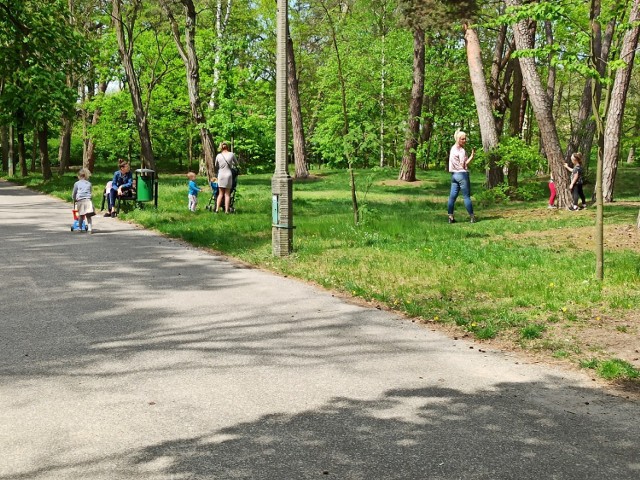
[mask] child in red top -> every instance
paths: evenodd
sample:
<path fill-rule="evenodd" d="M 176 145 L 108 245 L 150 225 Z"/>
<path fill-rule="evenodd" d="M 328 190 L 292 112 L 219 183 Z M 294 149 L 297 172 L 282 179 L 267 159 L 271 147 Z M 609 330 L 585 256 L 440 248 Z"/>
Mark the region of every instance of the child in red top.
<path fill-rule="evenodd" d="M 548 208 L 551 209 L 556 209 L 557 207 L 555 204 L 555 200 L 557 192 L 556 189 L 553 176 L 553 173 L 550 173 L 550 177 L 548 185 L 549 187 L 550 194 Z"/>

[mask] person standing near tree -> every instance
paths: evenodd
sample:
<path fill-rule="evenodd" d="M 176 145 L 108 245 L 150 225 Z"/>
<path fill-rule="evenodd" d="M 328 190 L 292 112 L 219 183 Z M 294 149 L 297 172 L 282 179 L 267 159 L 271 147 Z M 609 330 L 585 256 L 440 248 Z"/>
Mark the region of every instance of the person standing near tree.
<path fill-rule="evenodd" d="M 470 217 L 470 222 L 475 223 L 476 219 L 474 213 L 470 195 L 471 197 L 470 179 L 468 169 L 468 165 L 474 159 L 475 151 L 473 148 L 468 158 L 464 148 L 467 139 L 464 131 L 457 130 L 454 135 L 455 143 L 451 149 L 449 160 L 449 171 L 451 174 L 451 188 L 448 203 L 448 220 L 450 224 L 456 222 L 454 215 L 454 210 L 455 202 L 460 192 L 462 192 L 465 207 Z"/>
<path fill-rule="evenodd" d="M 227 142 L 221 142 L 219 146 L 220 153 L 216 157 L 214 165 L 218 182 L 219 193 L 217 199 L 215 212 L 217 213 L 220 209 L 224 199 L 224 207 L 225 213 L 230 213 L 231 192 L 234 187 L 235 178 L 237 175 L 237 160 L 234 153 L 229 151 Z"/>
<path fill-rule="evenodd" d="M 554 181 L 553 173 L 551 171 L 548 184 L 550 195 L 548 204 L 548 208 L 551 209 L 556 209 L 555 201 L 557 193 Z"/>
<path fill-rule="evenodd" d="M 576 211 L 580 208 L 586 208 L 586 199 L 583 190 L 583 170 L 582 165 L 583 163 L 582 154 L 578 152 L 571 155 L 571 161 L 573 165 L 572 169 L 567 165 L 564 166 L 571 172 L 571 179 L 569 187 L 571 191 L 573 200 L 573 205 L 568 209 Z M 578 208 L 578 200 L 581 199 L 581 206 Z"/>

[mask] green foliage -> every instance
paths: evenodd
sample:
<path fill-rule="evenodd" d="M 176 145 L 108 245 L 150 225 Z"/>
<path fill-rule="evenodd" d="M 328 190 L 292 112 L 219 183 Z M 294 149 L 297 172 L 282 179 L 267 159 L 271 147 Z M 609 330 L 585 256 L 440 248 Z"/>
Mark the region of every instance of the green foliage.
<path fill-rule="evenodd" d="M 59 0 L 44 3 L 31 1 L 13 2 L 6 6 L 7 10 L 0 16 L 0 75 L 2 86 L 0 90 L 0 120 L 4 123 L 15 116 L 16 112 L 21 111 L 26 126 L 34 127 L 43 123 L 59 119 L 61 114 L 67 114 L 72 108 L 77 93 L 66 82 L 66 74 L 71 72 L 73 65 L 80 65 L 86 56 L 86 52 L 78 34 L 72 27 L 66 14 L 66 2 Z"/>
<path fill-rule="evenodd" d="M 497 164 L 502 167 L 515 164 L 521 172 L 534 172 L 546 166 L 546 160 L 540 155 L 536 146 L 528 144 L 519 137 L 503 137 L 497 149 Z M 485 154 L 482 158 L 486 158 Z"/>
<path fill-rule="evenodd" d="M 530 340 L 540 338 L 546 329 L 545 325 L 541 324 L 529 324 L 521 329 L 520 334 L 522 339 Z"/>
<path fill-rule="evenodd" d="M 600 360 L 596 359 L 584 360 L 580 362 L 580 367 L 595 370 L 600 377 L 609 380 L 632 379 L 636 379 L 640 377 L 640 371 L 629 363 L 620 359 L 614 358 L 607 360 Z"/>
<path fill-rule="evenodd" d="M 507 183 L 502 183 L 491 189 L 482 190 L 481 192 L 474 195 L 474 199 L 477 204 L 484 207 L 499 205 L 510 201 L 509 194 L 509 187 Z"/>

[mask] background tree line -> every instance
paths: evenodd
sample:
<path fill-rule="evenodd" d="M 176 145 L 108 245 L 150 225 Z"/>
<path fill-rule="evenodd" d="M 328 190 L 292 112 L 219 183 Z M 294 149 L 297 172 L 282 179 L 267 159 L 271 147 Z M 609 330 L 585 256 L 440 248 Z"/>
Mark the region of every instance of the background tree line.
<path fill-rule="evenodd" d="M 482 145 L 481 163 L 489 189 L 501 186 L 516 195 L 523 177 L 551 170 L 557 179 L 568 179 L 562 164 L 575 150 L 602 161 L 604 200 L 612 201 L 618 160 L 633 159 L 640 128 L 639 76 L 633 61 L 638 42 L 640 0 L 466 1 L 424 0 L 290 0 L 289 87 L 292 126 L 291 155 L 297 177 L 308 176 L 309 166 L 399 167 L 400 180 L 413 181 L 420 170 L 445 168 L 454 130 L 466 129 L 473 144 Z M 210 174 L 217 141 L 228 140 L 247 171 L 272 171 L 274 159 L 275 0 L 53 0 L 49 2 L 0 0 L 0 122 L 3 170 L 24 175 L 38 168 L 49 179 L 52 164 L 61 172 L 80 162 L 89 169 L 125 156 L 153 169 L 199 168 Z M 560 204 L 569 204 L 569 192 L 561 190 Z"/>

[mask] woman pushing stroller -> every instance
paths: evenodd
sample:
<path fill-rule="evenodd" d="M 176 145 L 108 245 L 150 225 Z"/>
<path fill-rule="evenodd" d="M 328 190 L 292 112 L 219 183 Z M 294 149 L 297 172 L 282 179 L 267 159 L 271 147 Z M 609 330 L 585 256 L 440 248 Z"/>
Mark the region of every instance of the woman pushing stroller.
<path fill-rule="evenodd" d="M 220 153 L 216 157 L 214 166 L 217 178 L 218 187 L 219 191 L 217 196 L 215 212 L 219 212 L 223 201 L 225 213 L 230 213 L 231 209 L 231 193 L 234 187 L 235 178 L 237 175 L 237 167 L 238 163 L 235 154 L 229 151 L 228 143 L 222 141 L 219 146 Z"/>

